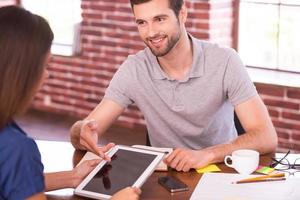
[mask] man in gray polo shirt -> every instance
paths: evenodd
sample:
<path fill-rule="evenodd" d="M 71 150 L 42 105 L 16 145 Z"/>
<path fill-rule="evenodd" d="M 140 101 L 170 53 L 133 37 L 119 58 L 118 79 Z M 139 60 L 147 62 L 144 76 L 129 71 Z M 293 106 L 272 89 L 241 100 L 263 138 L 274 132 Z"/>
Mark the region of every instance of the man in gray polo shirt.
<path fill-rule="evenodd" d="M 71 142 L 76 148 L 87 149 L 97 153 L 103 157 L 106 150 L 110 148 L 112 143 L 100 149 L 96 147 L 98 136 L 104 133 L 107 129 L 123 112 L 130 104 L 135 103 L 144 115 L 151 144 L 158 147 L 171 147 L 175 149 L 165 160 L 168 165 L 180 171 L 187 171 L 191 168 L 203 167 L 208 164 L 222 161 L 224 157 L 236 149 L 245 148 L 257 149 L 261 154 L 274 151 L 277 145 L 277 136 L 267 111 L 247 73 L 238 55 L 234 50 L 199 40 L 187 33 L 184 25 L 187 15 L 187 10 L 182 0 L 131 0 L 131 4 L 140 36 L 148 47 L 134 55 L 128 57 L 126 61 L 122 64 L 112 79 L 103 99 L 85 120 L 76 122 L 71 129 Z M 247 134 L 238 137 L 234 124 L 233 115 L 234 109 L 237 114 Z"/>

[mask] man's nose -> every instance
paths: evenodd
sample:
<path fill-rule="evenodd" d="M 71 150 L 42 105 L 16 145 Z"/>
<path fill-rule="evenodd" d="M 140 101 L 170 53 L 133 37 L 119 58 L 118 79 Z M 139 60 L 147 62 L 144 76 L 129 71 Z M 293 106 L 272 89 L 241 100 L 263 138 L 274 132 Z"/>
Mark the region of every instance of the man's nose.
<path fill-rule="evenodd" d="M 157 26 L 154 24 L 149 24 L 148 27 L 148 37 L 150 37 L 151 38 L 156 36 L 158 32 Z"/>

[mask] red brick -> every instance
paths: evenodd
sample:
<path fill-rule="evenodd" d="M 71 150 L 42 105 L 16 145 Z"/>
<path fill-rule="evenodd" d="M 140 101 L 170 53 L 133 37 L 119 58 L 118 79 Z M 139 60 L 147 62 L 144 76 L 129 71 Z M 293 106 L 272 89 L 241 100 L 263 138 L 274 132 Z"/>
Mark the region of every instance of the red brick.
<path fill-rule="evenodd" d="M 111 23 L 105 22 L 96 21 L 92 21 L 90 25 L 94 27 L 107 28 L 112 29 L 116 29 L 117 27 L 117 25 Z"/>
<path fill-rule="evenodd" d="M 282 100 L 272 99 L 268 98 L 264 98 L 264 103 L 269 106 L 279 107 L 284 108 L 290 109 L 299 110 L 299 104 L 297 103 L 290 102 Z"/>
<path fill-rule="evenodd" d="M 127 57 L 128 56 L 128 52 L 124 51 L 120 51 L 108 50 L 104 50 L 104 53 L 108 55 L 115 55 Z"/>
<path fill-rule="evenodd" d="M 289 150 L 292 150 L 293 153 L 300 153 L 300 144 L 298 143 L 291 143 Z"/>
<path fill-rule="evenodd" d="M 92 47 L 84 46 L 81 48 L 83 53 L 86 53 L 95 52 L 100 54 L 102 51 L 102 49 L 98 47 Z M 82 56 L 82 59 L 89 59 L 87 58 L 83 58 Z"/>
<path fill-rule="evenodd" d="M 296 130 L 300 130 L 300 124 L 296 123 L 281 121 L 280 121 L 276 119 L 272 119 L 273 124 L 275 127 L 287 129 Z"/>
<path fill-rule="evenodd" d="M 288 132 L 280 131 L 277 130 L 277 132 L 278 138 L 287 139 L 287 141 L 290 137 L 290 134 Z"/>
<path fill-rule="evenodd" d="M 273 108 L 268 107 L 267 109 L 268 109 L 269 114 L 271 117 L 275 117 L 278 118 L 280 114 L 281 113 L 277 110 Z"/>
<path fill-rule="evenodd" d="M 116 10 L 116 7 L 115 6 L 105 5 L 91 5 L 90 4 L 89 9 L 96 10 L 97 12 L 101 11 L 100 12 L 106 11 L 109 12 L 112 12 Z"/>
<path fill-rule="evenodd" d="M 293 120 L 298 120 L 300 125 L 300 113 L 296 113 L 288 112 L 284 111 L 283 113 L 282 111 L 282 117 L 285 118 Z"/>
<path fill-rule="evenodd" d="M 259 94 L 269 95 L 272 96 L 283 97 L 285 93 L 285 91 L 283 87 L 276 86 L 263 84 L 255 84 L 256 86 L 256 88 Z"/>
<path fill-rule="evenodd" d="M 91 43 L 95 45 L 108 46 L 113 47 L 117 47 L 118 45 L 116 42 L 104 40 L 102 39 L 97 40 L 99 39 L 95 40 L 97 39 L 93 39 L 92 41 L 91 39 Z"/>
<path fill-rule="evenodd" d="M 207 12 L 189 12 L 188 15 L 188 17 L 193 18 L 204 20 L 202 19 L 206 20 L 204 19 L 209 19 L 210 14 Z"/>
<path fill-rule="evenodd" d="M 194 23 L 195 25 L 195 23 L 189 20 L 187 20 L 187 22 L 185 24 L 186 28 L 189 29 L 195 26 Z"/>
<path fill-rule="evenodd" d="M 124 34 L 120 32 L 106 31 L 105 34 L 105 36 L 113 38 L 122 39 L 130 40 L 131 38 L 132 37 L 128 35 L 124 35 Z"/>
<path fill-rule="evenodd" d="M 295 144 L 293 144 L 288 141 L 279 141 L 278 144 L 278 146 L 282 148 L 289 149 L 290 150 L 291 149 L 295 149 L 296 148 Z M 300 148 L 297 149 L 300 150 Z"/>
<path fill-rule="evenodd" d="M 300 89 L 288 89 L 287 92 L 287 97 L 289 98 L 293 98 L 299 100 L 300 100 Z"/>
<path fill-rule="evenodd" d="M 209 23 L 197 22 L 199 23 L 195 23 L 195 27 L 198 29 L 202 29 L 207 30 L 209 29 L 210 25 Z"/>
<path fill-rule="evenodd" d="M 292 133 L 291 138 L 296 141 L 300 142 L 300 134 Z"/>
<path fill-rule="evenodd" d="M 129 49 L 133 48 L 139 50 L 141 50 L 145 48 L 144 44 L 131 44 L 125 43 L 121 42 L 123 43 L 119 43 L 119 46 L 125 48 L 129 48 Z"/>
<path fill-rule="evenodd" d="M 83 12 L 82 15 L 83 18 L 91 19 L 102 20 L 103 19 L 103 15 L 100 13 L 87 13 Z"/>
<path fill-rule="evenodd" d="M 121 12 L 133 14 L 132 13 L 131 7 L 127 6 L 129 7 L 118 6 L 116 9 L 116 11 Z"/>
<path fill-rule="evenodd" d="M 199 10 L 209 10 L 210 8 L 210 4 L 207 2 L 193 2 L 193 8 Z"/>
<path fill-rule="evenodd" d="M 90 103 L 90 105 L 92 105 L 89 110 L 92 110 L 100 103 L 101 99 L 89 98 L 87 98 L 83 101 Z M 78 104 L 79 107 L 81 104 Z"/>
<path fill-rule="evenodd" d="M 98 36 L 102 36 L 102 32 L 94 30 L 81 30 L 81 34 L 88 35 Z"/>
<path fill-rule="evenodd" d="M 132 21 L 133 23 L 134 19 L 133 15 L 131 16 L 118 16 L 109 14 L 109 15 L 106 16 L 106 20 L 107 19 L 119 22 L 119 23 L 121 22 L 125 22 L 123 21 L 127 22 L 131 22 Z"/>
<path fill-rule="evenodd" d="M 137 32 L 137 28 L 135 24 L 132 22 L 132 25 L 119 24 L 117 28 L 121 30 L 126 32 L 127 31 Z"/>

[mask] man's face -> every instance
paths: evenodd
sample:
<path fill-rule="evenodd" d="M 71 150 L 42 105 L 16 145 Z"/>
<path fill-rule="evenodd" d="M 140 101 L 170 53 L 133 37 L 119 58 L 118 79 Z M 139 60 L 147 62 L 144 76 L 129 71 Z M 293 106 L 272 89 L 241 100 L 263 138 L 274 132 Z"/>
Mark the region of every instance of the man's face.
<path fill-rule="evenodd" d="M 171 8 L 169 8 L 169 4 L 168 0 L 152 0 L 145 3 L 134 5 L 133 9 L 134 11 L 135 19 L 138 29 L 140 35 L 145 44 L 150 48 L 152 52 L 155 56 L 160 57 L 164 56 L 170 52 L 177 43 L 180 38 L 181 34 L 181 25 L 183 22 L 175 14 Z"/>

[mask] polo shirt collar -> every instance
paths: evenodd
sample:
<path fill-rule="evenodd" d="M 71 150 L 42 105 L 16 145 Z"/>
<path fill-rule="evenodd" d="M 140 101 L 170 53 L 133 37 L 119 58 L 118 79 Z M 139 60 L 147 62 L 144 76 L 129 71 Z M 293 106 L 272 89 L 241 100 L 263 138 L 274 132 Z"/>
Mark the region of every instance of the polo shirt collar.
<path fill-rule="evenodd" d="M 188 75 L 188 79 L 193 78 L 200 77 L 203 75 L 204 71 L 204 61 L 203 50 L 201 42 L 195 38 L 190 34 L 188 34 L 190 39 L 192 40 L 193 50 L 193 62 L 192 67 Z M 160 80 L 165 79 L 169 79 L 169 78 L 166 73 L 162 70 L 159 64 L 156 56 L 154 55 L 153 54 L 149 48 L 148 46 L 145 50 L 146 50 L 146 55 L 147 53 L 149 58 L 152 65 L 152 74 L 154 79 L 158 79 Z"/>

